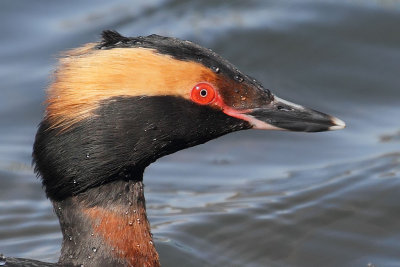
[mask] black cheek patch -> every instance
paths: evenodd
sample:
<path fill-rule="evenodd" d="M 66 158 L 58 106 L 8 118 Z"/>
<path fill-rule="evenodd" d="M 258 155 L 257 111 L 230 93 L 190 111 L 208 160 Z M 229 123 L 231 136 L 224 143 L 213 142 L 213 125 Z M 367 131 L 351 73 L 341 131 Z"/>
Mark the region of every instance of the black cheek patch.
<path fill-rule="evenodd" d="M 116 97 L 103 101 L 94 116 L 78 123 L 68 130 L 60 133 L 58 129 L 51 129 L 48 121 L 44 120 L 41 124 L 37 133 L 33 153 L 36 172 L 42 176 L 42 181 L 48 196 L 54 200 L 62 200 L 69 196 L 75 195 L 97 186 L 116 180 L 134 180 L 141 181 L 144 169 L 158 158 L 185 148 L 200 144 L 231 132 L 250 128 L 248 122 L 228 116 L 219 110 L 206 106 L 201 106 L 179 97 L 167 96 L 153 96 L 151 97 Z"/>

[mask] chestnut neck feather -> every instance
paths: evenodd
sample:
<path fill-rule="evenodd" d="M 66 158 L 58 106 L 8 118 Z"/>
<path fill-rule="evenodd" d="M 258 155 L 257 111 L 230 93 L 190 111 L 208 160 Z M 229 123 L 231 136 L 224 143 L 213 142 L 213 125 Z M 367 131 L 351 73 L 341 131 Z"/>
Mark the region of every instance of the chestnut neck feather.
<path fill-rule="evenodd" d="M 153 244 L 149 223 L 147 219 L 142 182 L 130 180 L 126 181 L 115 181 L 89 190 L 77 196 L 71 197 L 61 201 L 53 201 L 54 208 L 59 219 L 63 235 L 63 243 L 59 263 L 67 265 L 102 266 L 159 266 L 158 255 Z"/>

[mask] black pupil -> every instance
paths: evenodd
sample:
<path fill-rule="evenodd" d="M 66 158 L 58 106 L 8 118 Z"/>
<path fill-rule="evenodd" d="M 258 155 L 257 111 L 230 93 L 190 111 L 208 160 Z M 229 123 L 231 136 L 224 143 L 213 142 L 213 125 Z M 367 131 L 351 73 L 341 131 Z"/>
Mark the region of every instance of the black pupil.
<path fill-rule="evenodd" d="M 207 90 L 206 89 L 202 89 L 200 92 L 200 95 L 203 97 L 207 96 Z"/>

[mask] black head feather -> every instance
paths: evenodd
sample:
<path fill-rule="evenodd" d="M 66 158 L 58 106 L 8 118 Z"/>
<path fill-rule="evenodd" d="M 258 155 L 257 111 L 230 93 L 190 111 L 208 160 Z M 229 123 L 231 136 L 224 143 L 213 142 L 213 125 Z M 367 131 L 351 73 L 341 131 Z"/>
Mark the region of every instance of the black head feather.
<path fill-rule="evenodd" d="M 105 47 L 112 46 L 113 46 L 120 42 L 126 42 L 130 39 L 128 38 L 123 36 L 116 31 L 110 30 L 106 30 L 102 32 L 102 38 L 101 45 Z"/>
<path fill-rule="evenodd" d="M 159 53 L 169 55 L 179 60 L 199 62 L 200 63 L 214 71 L 226 76 L 231 79 L 245 83 L 259 88 L 264 91 L 265 90 L 261 84 L 257 80 L 242 73 L 231 63 L 210 49 L 201 46 L 189 41 L 171 37 L 167 37 L 154 34 L 148 36 L 128 37 L 123 36 L 115 31 L 108 30 L 103 32 L 103 41 L 96 47 L 100 49 L 126 48 L 139 47 L 154 49 Z"/>

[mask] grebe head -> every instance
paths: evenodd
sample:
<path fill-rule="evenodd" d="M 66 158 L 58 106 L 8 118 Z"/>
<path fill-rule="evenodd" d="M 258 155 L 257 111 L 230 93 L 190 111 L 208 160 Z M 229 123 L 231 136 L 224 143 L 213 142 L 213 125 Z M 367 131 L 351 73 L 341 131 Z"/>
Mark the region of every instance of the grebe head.
<path fill-rule="evenodd" d="M 68 243 L 68 235 L 76 231 L 71 218 L 82 223 L 90 224 L 92 218 L 96 222 L 92 224 L 101 238 L 92 242 L 101 243 L 103 239 L 109 240 L 108 245 L 122 251 L 120 255 L 128 255 L 128 249 L 116 241 L 117 237 L 104 236 L 101 229 L 111 231 L 118 218 L 100 227 L 106 213 L 109 218 L 117 216 L 111 206 L 121 207 L 125 204 L 134 202 L 144 210 L 144 203 L 137 200 L 142 198 L 141 187 L 134 182 L 141 182 L 144 169 L 158 158 L 185 148 L 200 144 L 228 133 L 251 128 L 260 129 L 302 131 L 312 132 L 339 129 L 345 126 L 341 120 L 330 116 L 278 98 L 256 80 L 242 73 L 233 65 L 210 50 L 190 42 L 156 35 L 132 38 L 125 37 L 113 31 L 104 31 L 102 42 L 89 44 L 81 48 L 67 52 L 61 59 L 52 83 L 49 87 L 45 117 L 41 123 L 35 141 L 33 154 L 36 171 L 41 177 L 48 197 L 53 201 L 63 229 L 64 242 Z M 68 262 L 67 255 L 75 250 L 73 246 L 64 244 L 60 262 Z M 123 203 L 118 199 L 125 194 L 130 194 L 128 202 Z M 68 261 L 75 264 L 80 262 L 76 261 Z M 75 214 L 81 208 L 81 214 Z M 124 236 L 123 230 L 119 235 Z"/>
<path fill-rule="evenodd" d="M 67 52 L 62 59 L 48 92 L 46 115 L 40 126 L 35 145 L 34 156 L 37 171 L 41 174 L 48 196 L 53 199 L 60 199 L 82 192 L 87 189 L 128 175 L 140 180 L 144 168 L 160 157 L 194 145 L 200 144 L 230 132 L 251 128 L 260 129 L 279 129 L 299 131 L 322 131 L 343 128 L 345 124 L 338 119 L 278 98 L 256 80 L 242 73 L 233 65 L 210 50 L 187 41 L 153 35 L 128 39 L 113 31 L 104 31 L 102 42 Z"/>

